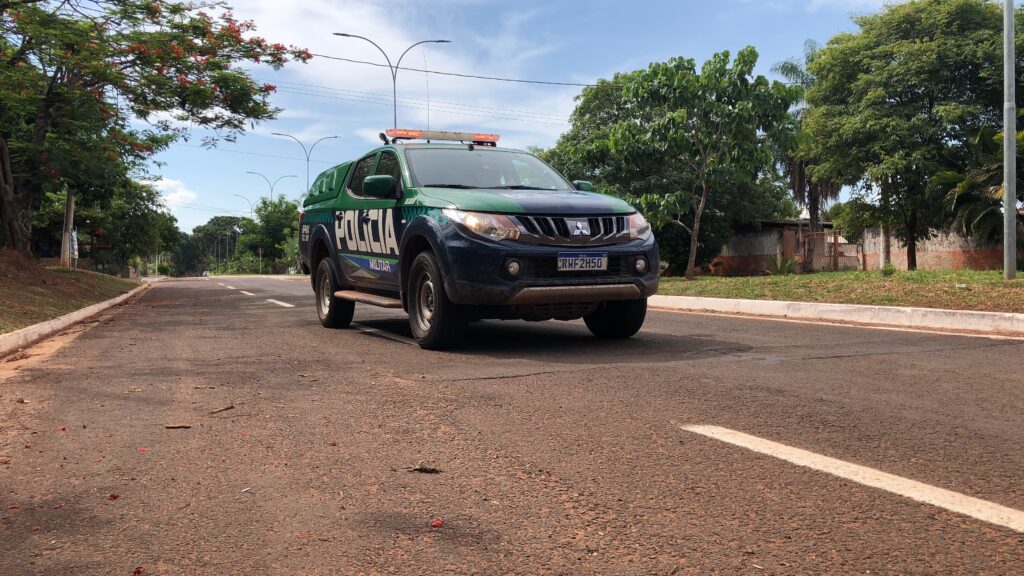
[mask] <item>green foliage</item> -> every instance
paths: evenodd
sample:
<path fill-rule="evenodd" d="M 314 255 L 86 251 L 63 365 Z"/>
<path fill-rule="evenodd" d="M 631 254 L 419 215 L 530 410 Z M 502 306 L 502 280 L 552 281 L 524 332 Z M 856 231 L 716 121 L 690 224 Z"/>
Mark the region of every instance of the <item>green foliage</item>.
<path fill-rule="evenodd" d="M 777 259 L 769 259 L 768 266 L 765 271 L 766 274 L 774 276 L 787 275 L 795 273 L 800 263 L 795 260 L 784 257 Z"/>
<path fill-rule="evenodd" d="M 894 223 L 894 235 L 908 245 L 909 266 L 913 268 L 917 240 L 926 238 L 943 223 L 942 200 L 929 184 L 930 178 L 965 156 L 965 143 L 984 126 L 999 125 L 1002 108 L 1001 37 L 1003 29 L 999 4 L 982 0 L 918 0 L 913 2 L 888 4 L 880 13 L 855 17 L 859 31 L 835 36 L 807 66 L 816 81 L 806 95 L 811 107 L 806 113 L 805 124 L 812 137 L 812 152 L 818 162 L 810 171 L 811 177 L 852 184 L 865 180 L 879 189 L 879 206 L 886 219 Z"/>
<path fill-rule="evenodd" d="M 83 193 L 109 197 L 108 185 L 131 180 L 145 159 L 185 133 L 171 119 L 214 130 L 215 136 L 231 139 L 254 122 L 273 118 L 278 111 L 268 103 L 274 86 L 257 84 L 239 64 L 246 61 L 279 68 L 290 59 L 304 61 L 312 57 L 307 50 L 271 43 L 252 35 L 254 23 L 235 19 L 227 5 L 219 2 L 188 3 L 165 0 L 131 0 L 105 1 L 10 0 L 0 3 L 0 137 L 0 211 L 3 242 L 18 250 L 28 252 L 33 210 L 50 186 L 72 181 Z M 151 122 L 151 129 L 139 129 L 133 121 L 138 118 Z"/>
<path fill-rule="evenodd" d="M 932 178 L 931 184 L 944 198 L 949 217 L 949 225 L 954 231 L 988 245 L 1000 245 L 1003 240 L 1003 209 L 1004 203 L 1002 134 L 986 127 L 980 131 L 977 136 L 968 143 L 969 161 L 962 171 L 949 170 L 940 172 Z M 1018 150 L 1017 175 L 1018 181 L 1024 180 L 1024 131 L 1016 135 Z M 1017 224 L 1018 253 L 1024 253 L 1024 217 L 1018 213 Z M 1017 203 L 1024 202 L 1024 189 L 1018 188 Z"/>
<path fill-rule="evenodd" d="M 866 229 L 880 226 L 882 222 L 880 210 L 876 205 L 870 203 L 862 196 L 855 196 L 846 202 L 834 204 L 829 211 L 828 218 L 839 232 L 851 243 L 860 243 L 863 239 L 863 234 Z"/>
<path fill-rule="evenodd" d="M 886 263 L 880 270 L 880 274 L 884 277 L 891 277 L 897 274 L 898 272 L 897 268 L 891 263 Z"/>

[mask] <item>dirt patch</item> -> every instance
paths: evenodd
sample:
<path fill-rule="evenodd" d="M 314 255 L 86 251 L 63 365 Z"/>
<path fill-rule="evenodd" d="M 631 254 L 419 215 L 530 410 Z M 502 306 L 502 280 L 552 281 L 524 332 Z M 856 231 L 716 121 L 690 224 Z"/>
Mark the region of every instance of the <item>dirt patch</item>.
<path fill-rule="evenodd" d="M 34 260 L 19 253 L 7 250 L 0 252 L 0 300 L 5 304 L 0 309 L 0 333 L 8 332 L 63 315 L 122 294 L 137 286 L 137 282 L 91 272 L 78 270 L 51 269 L 41 266 Z"/>

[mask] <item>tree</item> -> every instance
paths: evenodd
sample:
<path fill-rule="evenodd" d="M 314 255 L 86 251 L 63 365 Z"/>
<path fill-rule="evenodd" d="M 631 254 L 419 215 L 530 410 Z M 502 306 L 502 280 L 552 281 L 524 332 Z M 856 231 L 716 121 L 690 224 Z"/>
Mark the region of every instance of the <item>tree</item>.
<path fill-rule="evenodd" d="M 1001 36 L 1002 32 L 1001 7 L 985 0 L 921 0 L 889 5 L 880 13 L 854 18 L 860 30 L 835 36 L 807 65 L 816 80 L 806 95 L 811 106 L 804 118 L 817 163 L 809 171 L 811 178 L 853 184 L 865 180 L 879 192 L 882 219 L 896 223 L 894 234 L 908 246 L 908 268 L 916 269 L 916 245 L 943 224 L 942 200 L 934 196 L 930 178 L 948 166 L 963 164 L 967 141 L 983 127 L 999 125 L 1002 108 Z"/>
<path fill-rule="evenodd" d="M 649 174 L 654 174 L 670 192 L 661 195 L 641 194 L 636 201 L 650 213 L 656 214 L 659 220 L 677 225 L 689 233 L 691 239 L 685 277 L 694 278 L 702 218 L 713 196 L 731 189 L 749 187 L 772 163 L 772 154 L 763 141 L 785 127 L 787 111 L 799 96 L 799 89 L 752 75 L 758 56 L 755 49 L 748 47 L 741 50 L 733 62 L 728 52 L 716 53 L 698 72 L 693 59 L 674 58 L 664 63 L 656 63 L 639 73 L 626 84 L 624 91 L 626 107 L 654 116 L 650 120 L 638 121 L 627 119 L 616 123 L 611 130 L 610 146 L 614 155 Z"/>
<path fill-rule="evenodd" d="M 820 231 L 820 213 L 825 203 L 837 199 L 842 186 L 821 176 L 814 178 L 810 176 L 817 163 L 813 155 L 812 136 L 803 128 L 803 119 L 807 104 L 801 99 L 792 111 L 792 119 L 795 129 L 782 145 L 780 159 L 789 177 L 793 197 L 798 205 L 808 209 L 811 233 L 807 240 L 803 263 L 804 272 L 812 271 L 815 248 L 815 233 Z M 805 51 L 803 61 L 791 59 L 778 63 L 771 70 L 806 91 L 814 87 L 815 77 L 808 69 L 821 47 L 811 39 L 805 42 Z"/>
<path fill-rule="evenodd" d="M 862 196 L 856 195 L 846 202 L 833 204 L 828 213 L 828 217 L 837 231 L 841 233 L 848 241 L 858 244 L 863 241 L 863 234 L 866 229 L 878 226 L 881 220 L 878 207 L 868 201 Z"/>
<path fill-rule="evenodd" d="M 290 59 L 305 61 L 311 57 L 308 51 L 247 35 L 255 28 L 253 22 L 236 20 L 226 5 L 219 2 L 184 3 L 166 0 L 0 0 L 0 213 L 3 243 L 27 254 L 30 244 L 33 205 L 43 196 L 46 183 L 74 178 L 55 165 L 64 156 L 52 153 L 69 142 L 65 137 L 86 137 L 98 143 L 87 150 L 97 157 L 146 157 L 186 132 L 171 120 L 185 121 L 215 131 L 208 144 L 220 137 L 231 139 L 253 122 L 273 118 L 277 112 L 267 101 L 273 85 L 259 85 L 237 64 L 246 60 L 279 68 Z M 135 118 L 151 122 L 152 130 L 134 128 Z"/>
<path fill-rule="evenodd" d="M 282 194 L 276 199 L 261 198 L 254 210 L 256 218 L 256 222 L 250 221 L 243 223 L 243 232 L 239 239 L 239 252 L 246 252 L 256 256 L 259 249 L 263 249 L 263 258 L 268 264 L 287 259 L 285 243 L 298 229 L 298 204 L 285 198 Z"/>

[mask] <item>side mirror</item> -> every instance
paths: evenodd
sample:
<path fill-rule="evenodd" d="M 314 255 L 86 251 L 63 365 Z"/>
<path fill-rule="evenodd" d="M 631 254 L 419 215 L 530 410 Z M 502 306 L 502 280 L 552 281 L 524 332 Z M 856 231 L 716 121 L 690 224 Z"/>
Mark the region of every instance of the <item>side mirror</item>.
<path fill-rule="evenodd" d="M 397 197 L 395 180 L 393 176 L 389 175 L 373 175 L 365 178 L 362 185 L 362 193 L 366 196 L 382 199 L 392 199 Z"/>
<path fill-rule="evenodd" d="M 576 189 L 580 191 L 595 192 L 596 190 L 593 184 L 589 181 L 577 180 L 572 182 Z"/>

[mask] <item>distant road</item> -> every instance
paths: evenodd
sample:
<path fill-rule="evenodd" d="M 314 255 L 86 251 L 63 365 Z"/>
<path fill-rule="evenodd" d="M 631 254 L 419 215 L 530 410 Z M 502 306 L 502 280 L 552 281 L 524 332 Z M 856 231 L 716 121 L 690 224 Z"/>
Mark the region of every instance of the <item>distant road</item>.
<path fill-rule="evenodd" d="M 136 303 L 106 315 L 55 353 L 24 361 L 0 386 L 0 574 L 130 574 L 141 565 L 144 574 L 540 574 L 1021 574 L 1024 562 L 1024 342 L 654 311 L 638 337 L 621 343 L 595 340 L 582 323 L 482 322 L 469 326 L 464 350 L 448 353 L 423 351 L 413 344 L 403 314 L 357 305 L 356 330 L 326 330 L 317 323 L 308 279 L 223 277 L 160 281 Z"/>

